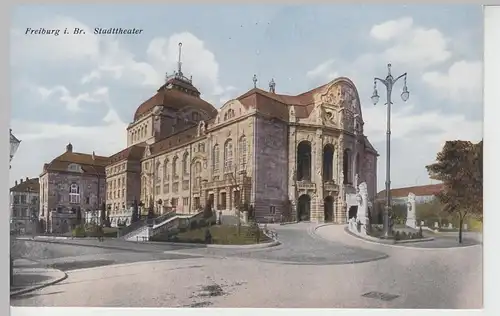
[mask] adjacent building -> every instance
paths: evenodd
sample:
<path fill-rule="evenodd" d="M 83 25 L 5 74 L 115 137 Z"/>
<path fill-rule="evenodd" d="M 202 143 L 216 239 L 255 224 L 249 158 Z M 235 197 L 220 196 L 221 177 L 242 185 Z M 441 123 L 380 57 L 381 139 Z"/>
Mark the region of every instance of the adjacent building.
<path fill-rule="evenodd" d="M 48 163 L 44 164 L 42 172 L 39 179 L 40 193 L 40 207 L 39 218 L 40 224 L 44 231 L 52 233 L 66 233 L 76 224 L 77 214 L 79 210 L 83 219 L 88 218 L 86 212 L 94 212 L 99 209 L 101 205 L 106 199 L 106 177 L 105 168 L 109 162 L 109 158 L 95 155 L 95 153 L 89 154 L 74 152 L 71 143 L 66 146 L 66 151 Z"/>
<path fill-rule="evenodd" d="M 435 199 L 437 194 L 443 189 L 443 183 L 435 184 L 417 186 L 398 188 L 390 190 L 393 204 L 404 204 L 406 205 L 409 192 L 415 194 L 415 200 L 417 204 L 426 203 L 430 202 Z M 385 189 L 377 194 L 377 199 L 381 200 L 385 200 Z"/>
<path fill-rule="evenodd" d="M 31 233 L 32 231 L 37 229 L 37 220 L 39 212 L 39 178 L 26 178 L 26 179 L 15 180 L 15 185 L 10 190 L 10 215 L 11 231 L 15 231 L 21 233 Z"/>
<path fill-rule="evenodd" d="M 178 71 L 163 84 L 152 97 L 138 107 L 126 131 L 128 147 L 111 157 L 106 168 L 106 205 L 114 221 L 128 221 L 131 215 L 130 206 L 134 199 L 146 207 L 153 207 L 158 214 L 172 207 L 179 213 L 194 213 L 210 199 L 217 210 L 232 210 L 246 202 L 254 207 L 257 221 L 267 221 L 271 218 L 279 219 L 291 207 L 292 217 L 296 220 L 345 223 L 348 208 L 356 206 L 356 184 L 366 181 L 370 199 L 376 196 L 376 177 L 377 153 L 362 131 L 364 123 L 359 97 L 354 83 L 346 78 L 338 78 L 324 85 L 298 95 L 277 94 L 274 79 L 269 83 L 269 92 L 257 88 L 257 80 L 254 76 L 254 88 L 235 99 L 228 101 L 219 109 L 202 99 L 191 78 L 185 77 L 179 64 Z"/>

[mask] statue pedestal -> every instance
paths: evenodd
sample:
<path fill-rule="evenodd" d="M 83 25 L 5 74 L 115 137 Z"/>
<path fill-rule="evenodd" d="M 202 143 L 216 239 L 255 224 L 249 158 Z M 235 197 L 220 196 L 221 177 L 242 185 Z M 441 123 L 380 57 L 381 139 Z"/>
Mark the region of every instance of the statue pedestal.
<path fill-rule="evenodd" d="M 415 218 L 407 218 L 406 222 L 406 226 L 417 229 L 417 222 Z"/>

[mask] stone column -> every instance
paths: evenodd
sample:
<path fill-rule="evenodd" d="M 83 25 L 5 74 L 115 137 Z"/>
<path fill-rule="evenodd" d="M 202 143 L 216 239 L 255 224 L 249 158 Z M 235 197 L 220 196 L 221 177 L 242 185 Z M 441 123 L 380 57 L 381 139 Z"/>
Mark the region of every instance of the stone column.
<path fill-rule="evenodd" d="M 228 185 L 226 188 L 226 209 L 231 210 L 232 210 L 231 203 L 232 199 L 231 194 L 232 196 L 232 191 L 230 187 Z"/>
<path fill-rule="evenodd" d="M 216 188 L 212 191 L 214 192 L 213 195 L 214 195 L 213 208 L 216 210 L 218 210 L 219 198 L 219 190 L 220 189 Z"/>

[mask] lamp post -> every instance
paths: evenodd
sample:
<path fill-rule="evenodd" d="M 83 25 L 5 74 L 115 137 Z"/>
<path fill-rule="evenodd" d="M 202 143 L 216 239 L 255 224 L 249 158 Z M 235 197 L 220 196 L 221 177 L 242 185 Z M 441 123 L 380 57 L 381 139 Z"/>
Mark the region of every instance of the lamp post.
<path fill-rule="evenodd" d="M 394 79 L 391 73 L 391 64 L 388 64 L 388 73 L 385 79 L 381 79 L 376 77 L 374 79 L 374 90 L 371 98 L 374 105 L 376 105 L 380 98 L 377 89 L 377 81 L 382 83 L 386 87 L 387 99 L 387 120 L 386 143 L 386 180 L 385 184 L 386 198 L 386 205 L 384 211 L 384 227 L 383 236 L 387 238 L 392 234 L 389 227 L 389 212 L 391 208 L 390 179 L 390 151 L 391 129 L 391 104 L 392 106 L 391 96 L 394 84 L 400 79 L 404 77 L 404 83 L 403 90 L 401 94 L 401 98 L 405 103 L 409 97 L 409 93 L 406 82 L 407 76 L 407 72 Z"/>
<path fill-rule="evenodd" d="M 12 133 L 12 129 L 9 130 L 10 138 L 10 154 L 9 169 L 11 168 L 10 163 L 12 160 L 15 154 L 16 153 L 21 141 L 15 137 Z M 13 260 L 12 253 L 10 253 L 10 286 L 13 286 Z"/>

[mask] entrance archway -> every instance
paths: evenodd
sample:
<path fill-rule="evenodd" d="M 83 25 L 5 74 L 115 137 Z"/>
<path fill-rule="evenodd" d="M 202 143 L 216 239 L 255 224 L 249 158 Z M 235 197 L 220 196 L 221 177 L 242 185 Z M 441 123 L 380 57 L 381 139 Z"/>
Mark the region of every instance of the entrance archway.
<path fill-rule="evenodd" d="M 331 196 L 327 196 L 324 200 L 324 221 L 327 222 L 332 222 L 333 220 L 333 197 Z"/>
<path fill-rule="evenodd" d="M 307 195 L 308 194 L 304 194 L 299 197 L 298 202 L 298 221 L 310 221 L 311 198 Z"/>
<path fill-rule="evenodd" d="M 357 216 L 358 206 L 351 206 L 349 209 L 348 216 L 349 218 L 347 219 L 355 218 Z"/>

